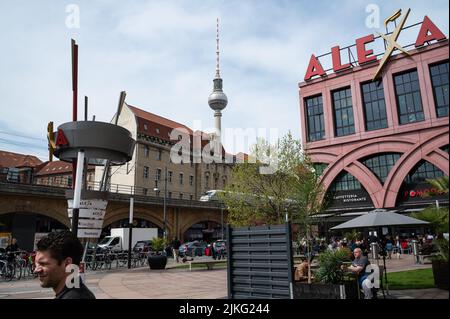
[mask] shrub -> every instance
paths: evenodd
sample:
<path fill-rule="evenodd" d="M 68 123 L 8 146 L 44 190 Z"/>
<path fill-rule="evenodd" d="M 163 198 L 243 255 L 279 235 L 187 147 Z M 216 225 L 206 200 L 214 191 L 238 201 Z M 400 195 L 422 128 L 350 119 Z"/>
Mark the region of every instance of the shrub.
<path fill-rule="evenodd" d="M 343 282 L 345 273 L 341 266 L 343 262 L 351 261 L 351 251 L 347 248 L 343 248 L 335 250 L 328 250 L 319 255 L 319 268 L 316 274 L 316 280 L 325 283 L 335 284 L 339 284 Z"/>

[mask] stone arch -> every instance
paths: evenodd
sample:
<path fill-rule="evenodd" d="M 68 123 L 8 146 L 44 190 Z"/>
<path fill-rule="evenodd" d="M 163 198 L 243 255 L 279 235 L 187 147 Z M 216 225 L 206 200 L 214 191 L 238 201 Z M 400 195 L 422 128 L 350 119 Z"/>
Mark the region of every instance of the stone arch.
<path fill-rule="evenodd" d="M 386 179 L 385 188 L 384 207 L 395 207 L 396 200 L 398 193 L 405 178 L 410 172 L 421 160 L 425 160 L 434 165 L 441 170 L 448 176 L 449 175 L 448 158 L 445 163 L 445 155 L 441 161 L 435 156 L 429 156 L 433 153 L 440 154 L 440 150 L 439 148 L 448 144 L 448 132 L 442 132 L 432 138 L 419 143 L 399 160 L 392 170 L 396 170 Z"/>
<path fill-rule="evenodd" d="M 25 197 L 9 196 L 5 196 L 0 207 L 0 215 L 4 214 L 13 213 L 22 213 L 39 214 L 53 219 L 70 228 L 71 227 L 67 209 L 67 202 L 63 200 L 57 200 L 50 202 L 52 203 L 45 202 L 33 197 L 29 198 Z"/>
<path fill-rule="evenodd" d="M 160 228 L 163 229 L 164 224 L 163 220 L 160 219 L 152 213 L 152 212 L 140 207 L 136 207 L 134 210 L 133 217 L 143 219 L 148 221 L 154 224 Z M 105 227 L 115 222 L 120 220 L 129 218 L 129 207 L 123 207 L 108 213 L 105 215 L 105 219 L 103 225 Z M 172 231 L 173 225 L 166 220 L 166 226 L 169 233 Z"/>
<path fill-rule="evenodd" d="M 184 233 L 190 228 L 194 225 L 203 222 L 212 221 L 217 223 L 219 224 L 221 223 L 220 216 L 217 217 L 213 216 L 214 217 L 208 216 L 210 217 L 205 218 L 205 216 L 201 216 L 190 220 L 190 221 L 184 224 L 180 227 L 180 234 L 182 237 Z"/>

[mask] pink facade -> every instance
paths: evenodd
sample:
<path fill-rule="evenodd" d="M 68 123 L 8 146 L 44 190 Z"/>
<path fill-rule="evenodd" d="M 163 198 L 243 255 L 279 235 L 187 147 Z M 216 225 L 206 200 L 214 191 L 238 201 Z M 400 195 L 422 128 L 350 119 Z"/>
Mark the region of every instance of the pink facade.
<path fill-rule="evenodd" d="M 398 54 L 390 58 L 382 74 L 388 127 L 366 132 L 361 89 L 361 83 L 371 81 L 380 62 L 375 62 L 299 84 L 302 141 L 306 150 L 313 162 L 329 164 L 322 175 L 322 182 L 326 190 L 343 170 L 354 176 L 367 191 L 375 208 L 392 208 L 396 206 L 396 201 L 403 181 L 410 171 L 423 159 L 443 171 L 445 175 L 449 176 L 449 153 L 440 149 L 449 144 L 449 116 L 437 118 L 435 101 L 429 68 L 431 64 L 448 61 L 449 55 L 448 39 L 437 43 L 409 51 L 410 57 L 403 54 Z M 418 74 L 424 117 L 424 121 L 400 125 L 394 85 L 393 75 L 416 68 Z M 334 137 L 334 127 L 332 99 L 332 90 L 351 86 L 355 133 L 350 135 L 339 137 Z M 325 138 L 320 141 L 307 142 L 307 132 L 305 98 L 322 94 Z M 359 161 L 367 156 L 391 152 L 403 153 L 382 184 L 372 171 Z"/>

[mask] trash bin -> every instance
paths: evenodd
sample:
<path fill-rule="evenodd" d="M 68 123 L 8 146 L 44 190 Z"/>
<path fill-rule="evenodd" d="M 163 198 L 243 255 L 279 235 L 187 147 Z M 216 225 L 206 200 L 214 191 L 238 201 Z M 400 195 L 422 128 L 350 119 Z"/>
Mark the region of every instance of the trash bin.
<path fill-rule="evenodd" d="M 373 242 L 369 245 L 371 246 L 371 250 L 372 258 L 374 259 L 378 259 L 379 251 L 379 247 L 377 243 L 375 242 Z"/>

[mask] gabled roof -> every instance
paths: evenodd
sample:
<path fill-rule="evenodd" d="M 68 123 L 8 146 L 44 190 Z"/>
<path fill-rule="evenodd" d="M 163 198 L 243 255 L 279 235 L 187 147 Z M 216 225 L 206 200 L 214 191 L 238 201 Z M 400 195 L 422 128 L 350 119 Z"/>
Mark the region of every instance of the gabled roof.
<path fill-rule="evenodd" d="M 42 163 L 43 162 L 36 157 L 37 156 L 16 153 L 5 151 L 1 151 L 0 149 L 0 167 L 9 168 L 33 167 L 34 167 Z"/>
<path fill-rule="evenodd" d="M 36 176 L 50 175 L 65 174 L 72 173 L 72 164 L 67 162 L 61 161 L 53 161 L 51 162 L 46 162 L 39 170 L 36 174 Z M 87 170 L 91 170 L 95 169 L 95 167 L 91 165 L 89 165 Z"/>
<path fill-rule="evenodd" d="M 170 136 L 169 136 L 173 129 L 179 128 L 187 130 L 188 134 L 192 135 L 193 131 L 188 127 L 184 125 L 155 114 L 143 110 L 133 106 L 127 104 L 130 109 L 135 115 L 137 117 L 138 127 L 137 131 L 140 133 L 145 134 L 150 136 L 154 136 L 165 140 L 170 141 Z"/>

